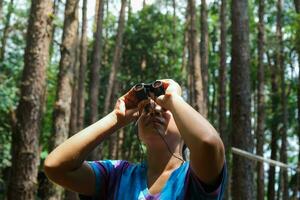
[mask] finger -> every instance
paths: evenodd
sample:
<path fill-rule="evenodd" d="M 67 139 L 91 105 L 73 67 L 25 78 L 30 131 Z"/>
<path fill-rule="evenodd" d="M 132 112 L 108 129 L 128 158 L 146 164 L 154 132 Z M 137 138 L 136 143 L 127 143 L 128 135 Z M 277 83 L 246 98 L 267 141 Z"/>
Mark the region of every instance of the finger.
<path fill-rule="evenodd" d="M 161 95 L 157 97 L 154 97 L 153 99 L 158 105 L 162 106 L 162 104 L 166 94 L 165 95 Z"/>
<path fill-rule="evenodd" d="M 146 99 L 141 101 L 138 103 L 138 108 L 140 112 L 141 114 L 144 109 L 146 105 L 150 103 L 150 99 Z"/>
<path fill-rule="evenodd" d="M 133 88 L 132 88 L 122 97 L 124 101 L 127 106 L 127 108 L 132 108 L 136 107 L 138 103 L 138 98 L 137 100 L 136 94 Z"/>
<path fill-rule="evenodd" d="M 162 80 L 158 80 L 161 81 L 163 83 L 163 87 L 165 91 L 165 93 L 169 93 L 174 92 L 178 93 L 180 95 L 182 94 L 180 85 L 175 81 L 171 79 L 160 79 Z"/>
<path fill-rule="evenodd" d="M 153 99 L 155 102 L 163 108 L 166 109 L 164 106 L 165 106 L 164 103 L 165 102 L 171 97 L 172 93 L 170 92 L 171 93 L 167 93 L 163 95 L 160 95 L 160 96 Z"/>
<path fill-rule="evenodd" d="M 130 116 L 128 117 L 132 120 L 130 121 L 134 120 L 137 120 L 139 116 L 138 108 L 134 108 L 136 109 L 131 109 L 126 111 L 126 116 Z"/>

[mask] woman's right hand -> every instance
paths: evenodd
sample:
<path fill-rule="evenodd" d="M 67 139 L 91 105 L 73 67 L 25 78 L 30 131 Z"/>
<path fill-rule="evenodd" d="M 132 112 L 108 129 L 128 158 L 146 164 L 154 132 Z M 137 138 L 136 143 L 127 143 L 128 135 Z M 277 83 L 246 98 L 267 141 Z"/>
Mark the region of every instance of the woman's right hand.
<path fill-rule="evenodd" d="M 136 97 L 135 92 L 132 87 L 127 93 L 118 99 L 115 105 L 114 112 L 116 116 L 117 120 L 118 126 L 122 127 L 137 119 L 138 117 L 138 106 L 139 102 L 137 98 Z"/>

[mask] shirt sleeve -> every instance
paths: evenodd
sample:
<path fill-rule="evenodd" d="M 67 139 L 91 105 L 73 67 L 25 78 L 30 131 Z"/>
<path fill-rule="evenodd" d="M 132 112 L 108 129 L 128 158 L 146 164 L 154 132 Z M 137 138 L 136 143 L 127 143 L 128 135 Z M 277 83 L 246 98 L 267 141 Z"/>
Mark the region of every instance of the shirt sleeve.
<path fill-rule="evenodd" d="M 201 197 L 208 200 L 221 200 L 223 197 L 227 176 L 227 171 L 226 162 L 225 162 L 216 184 L 217 185 L 208 185 L 203 183 L 196 175 L 191 168 L 190 166 L 189 169 L 189 175 L 190 183 L 189 183 L 191 199 L 196 199 L 200 197 Z"/>
<path fill-rule="evenodd" d="M 104 161 L 89 161 L 87 162 L 92 169 L 94 173 L 95 177 L 95 196 L 91 199 L 107 199 L 108 195 L 109 186 L 110 184 L 110 180 L 112 176 L 113 173 L 114 175 L 116 171 L 115 169 L 120 165 L 121 161 L 118 161 L 106 160 Z"/>

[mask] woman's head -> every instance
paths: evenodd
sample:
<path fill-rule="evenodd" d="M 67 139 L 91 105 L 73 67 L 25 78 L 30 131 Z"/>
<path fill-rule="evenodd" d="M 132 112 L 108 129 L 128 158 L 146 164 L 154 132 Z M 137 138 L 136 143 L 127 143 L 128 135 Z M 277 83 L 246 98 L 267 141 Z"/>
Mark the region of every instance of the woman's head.
<path fill-rule="evenodd" d="M 163 108 L 156 103 L 152 100 L 148 100 L 140 103 L 139 106 L 139 110 L 140 116 L 138 122 L 138 127 L 139 137 L 144 144 L 149 148 L 164 148 L 167 144 L 170 149 L 174 150 L 182 147 L 183 143 L 180 133 L 176 125 L 175 121 L 171 112 Z"/>

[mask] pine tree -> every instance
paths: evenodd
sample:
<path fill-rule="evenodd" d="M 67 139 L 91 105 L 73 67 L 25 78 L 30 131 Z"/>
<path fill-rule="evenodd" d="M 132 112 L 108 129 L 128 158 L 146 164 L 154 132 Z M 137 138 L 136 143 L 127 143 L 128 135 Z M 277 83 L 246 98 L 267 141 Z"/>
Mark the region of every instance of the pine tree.
<path fill-rule="evenodd" d="M 49 48 L 51 36 L 52 21 L 51 17 L 52 11 L 52 1 L 48 0 L 33 0 L 31 5 L 29 21 L 27 31 L 26 47 L 24 57 L 24 67 L 20 89 L 20 98 L 16 113 L 17 113 L 17 120 L 16 127 L 13 128 L 12 145 L 12 168 L 11 179 L 9 184 L 8 199 L 11 200 L 34 200 L 36 195 L 37 185 L 38 166 L 40 161 L 39 144 L 40 126 L 43 113 L 43 109 L 45 97 L 46 81 L 46 68 L 48 64 L 49 52 Z"/>

